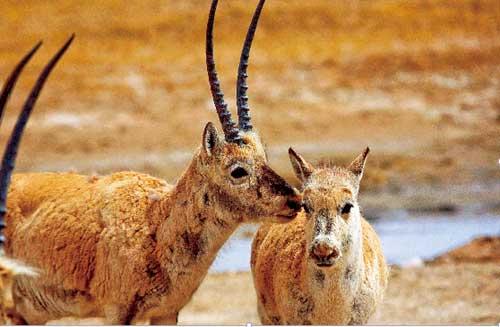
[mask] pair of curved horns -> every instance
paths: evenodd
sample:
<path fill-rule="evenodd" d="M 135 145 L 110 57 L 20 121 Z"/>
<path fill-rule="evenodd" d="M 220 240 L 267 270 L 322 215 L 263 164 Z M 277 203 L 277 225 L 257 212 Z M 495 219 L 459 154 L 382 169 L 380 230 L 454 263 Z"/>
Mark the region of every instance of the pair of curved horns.
<path fill-rule="evenodd" d="M 236 92 L 237 96 L 238 120 L 238 128 L 233 121 L 227 104 L 224 99 L 224 95 L 221 89 L 215 66 L 213 46 L 213 29 L 218 0 L 213 0 L 211 7 L 207 26 L 206 41 L 206 59 L 209 81 L 213 99 L 225 136 L 226 141 L 241 144 L 242 141 L 240 131 L 251 131 L 253 127 L 251 123 L 250 111 L 247 93 L 248 86 L 246 81 L 248 76 L 247 71 L 250 52 L 252 43 L 265 0 L 260 0 L 255 11 L 245 39 L 239 63 Z"/>
<path fill-rule="evenodd" d="M 21 141 L 25 127 L 42 89 L 47 79 L 55 66 L 69 47 L 74 39 L 73 34 L 51 59 L 44 68 L 37 80 L 25 102 L 6 147 L 2 160 L 0 170 L 0 230 L 5 227 L 4 217 L 6 213 L 6 200 L 9 186 L 17 155 L 19 145 Z M 43 43 L 39 42 L 27 53 L 17 65 L 6 81 L 4 86 L 0 94 L 0 124 L 2 119 L 5 107 L 18 79 L 24 68 Z M 3 234 L 0 233 L 0 243 L 4 242 Z"/>

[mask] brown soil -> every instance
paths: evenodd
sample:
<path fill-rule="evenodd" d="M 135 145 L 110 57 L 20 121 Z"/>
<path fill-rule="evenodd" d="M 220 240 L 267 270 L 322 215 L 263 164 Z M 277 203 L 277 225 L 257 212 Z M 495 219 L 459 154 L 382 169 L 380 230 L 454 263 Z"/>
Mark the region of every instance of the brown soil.
<path fill-rule="evenodd" d="M 491 262 L 500 264 L 500 237 L 480 237 L 468 243 L 434 259 L 431 263 L 441 264 L 444 263 L 474 263 Z"/>

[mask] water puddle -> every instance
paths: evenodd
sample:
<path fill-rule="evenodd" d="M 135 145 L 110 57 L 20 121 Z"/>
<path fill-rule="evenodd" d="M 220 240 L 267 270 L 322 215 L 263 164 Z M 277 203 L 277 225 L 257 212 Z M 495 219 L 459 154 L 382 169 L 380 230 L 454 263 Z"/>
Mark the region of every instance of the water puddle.
<path fill-rule="evenodd" d="M 380 237 L 386 258 L 389 264 L 408 265 L 418 264 L 424 260 L 431 259 L 471 240 L 476 237 L 486 235 L 500 235 L 500 214 L 495 214 L 470 212 L 466 211 L 453 214 L 441 213 L 409 213 L 405 211 L 393 211 L 382 214 L 383 218 L 371 222 Z M 210 272 L 248 271 L 250 267 L 251 238 L 242 236 L 255 232 L 257 226 L 242 226 L 225 245 L 219 253 L 211 268 Z"/>

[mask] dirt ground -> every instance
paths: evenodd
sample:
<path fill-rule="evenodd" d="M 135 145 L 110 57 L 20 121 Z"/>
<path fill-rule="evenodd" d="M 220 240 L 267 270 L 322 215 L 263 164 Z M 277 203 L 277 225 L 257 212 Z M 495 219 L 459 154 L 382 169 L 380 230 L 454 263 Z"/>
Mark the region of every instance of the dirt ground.
<path fill-rule="evenodd" d="M 476 263 L 495 263 L 500 264 L 500 237 L 495 237 L 488 236 L 484 237 L 480 237 L 465 245 L 457 248 L 444 254 L 433 260 L 431 263 L 436 264 L 455 262 L 465 263 L 469 262 Z"/>

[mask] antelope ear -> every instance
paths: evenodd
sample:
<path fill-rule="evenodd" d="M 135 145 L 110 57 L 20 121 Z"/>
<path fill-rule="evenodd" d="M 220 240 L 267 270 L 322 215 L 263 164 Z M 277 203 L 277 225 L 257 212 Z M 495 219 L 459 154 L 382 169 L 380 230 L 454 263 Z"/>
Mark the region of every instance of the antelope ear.
<path fill-rule="evenodd" d="M 298 154 L 291 148 L 289 148 L 289 156 L 292 166 L 297 177 L 301 182 L 305 182 L 310 176 L 314 170 L 313 166 L 306 161 L 303 157 Z"/>
<path fill-rule="evenodd" d="M 358 179 L 358 181 L 360 181 L 363 175 L 365 165 L 367 157 L 370 151 L 369 147 L 367 147 L 357 158 L 352 161 L 348 167 L 348 170 L 352 172 Z"/>
<path fill-rule="evenodd" d="M 221 142 L 216 127 L 212 124 L 214 123 L 209 122 L 205 127 L 203 134 L 203 142 L 202 140 L 203 148 L 204 150 L 207 155 L 212 156 L 214 152 L 219 146 Z"/>

